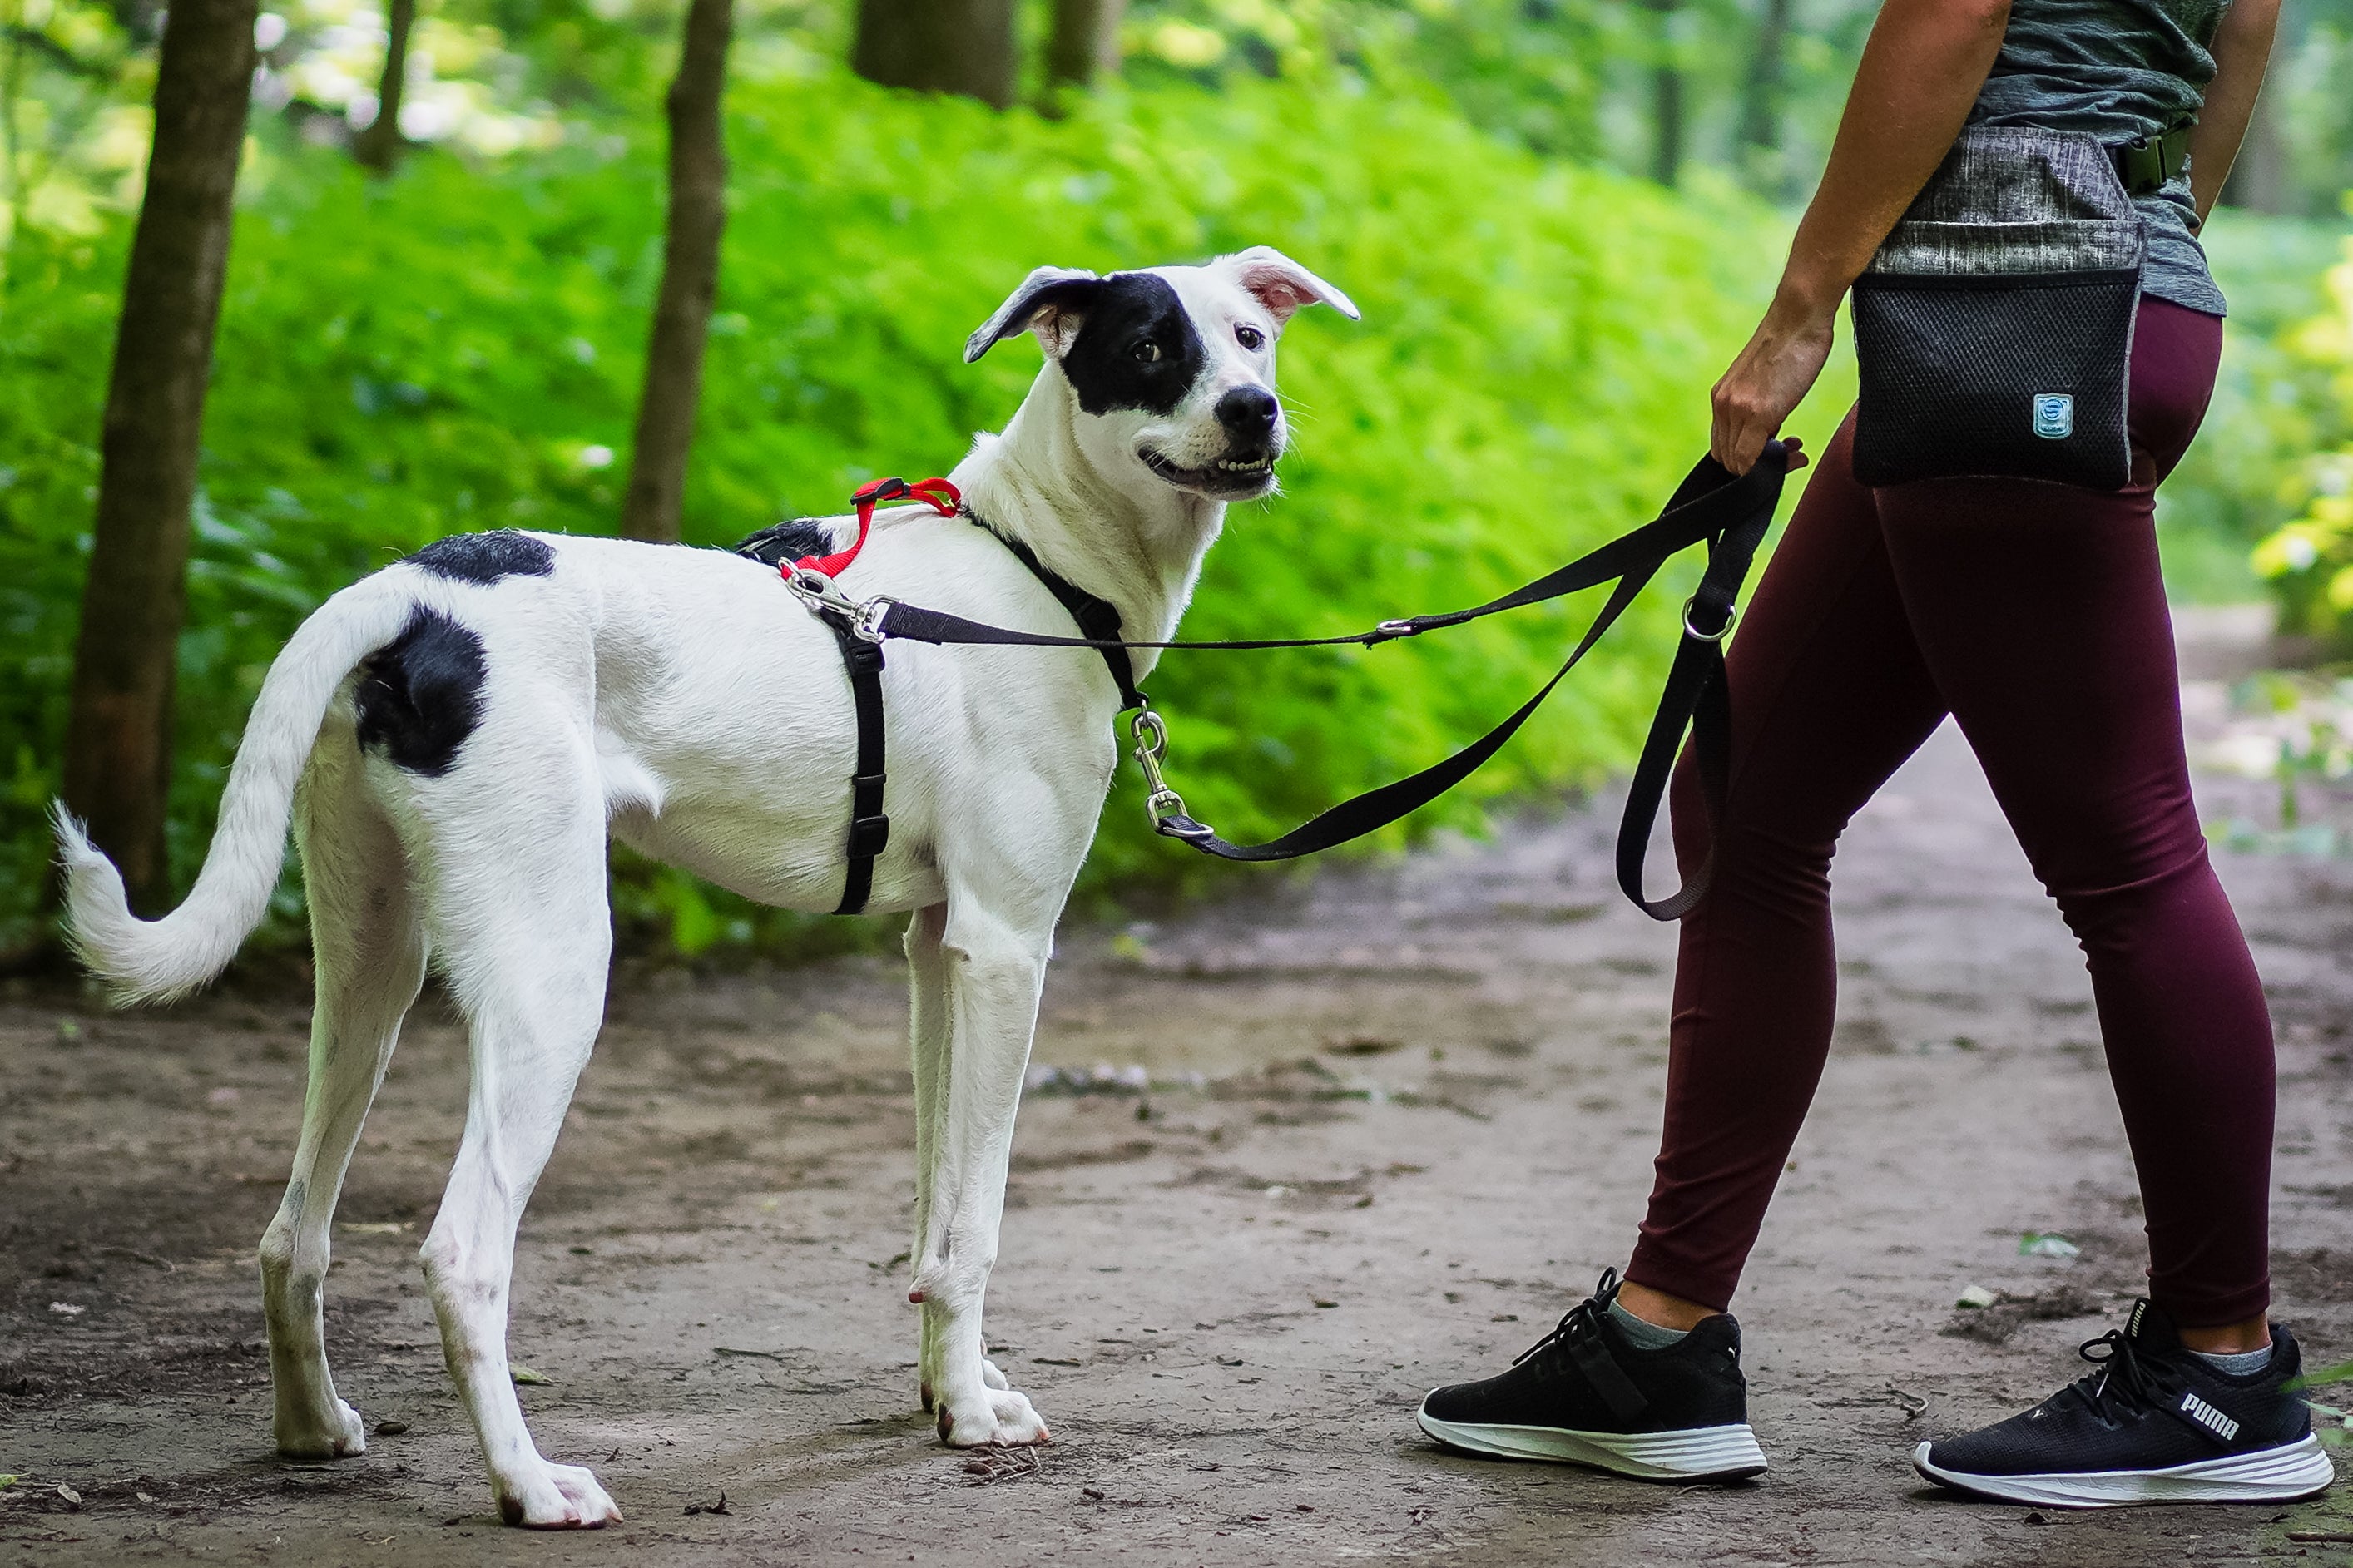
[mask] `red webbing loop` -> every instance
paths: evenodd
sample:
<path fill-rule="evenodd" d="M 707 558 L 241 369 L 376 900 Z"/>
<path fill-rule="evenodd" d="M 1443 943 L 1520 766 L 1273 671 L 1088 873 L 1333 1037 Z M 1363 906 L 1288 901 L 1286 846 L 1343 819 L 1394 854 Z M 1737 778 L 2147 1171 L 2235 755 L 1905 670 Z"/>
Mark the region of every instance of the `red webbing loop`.
<path fill-rule="evenodd" d="M 956 487 L 944 478 L 933 478 L 911 485 L 896 476 L 870 481 L 853 493 L 852 501 L 860 522 L 857 537 L 846 550 L 827 556 L 806 556 L 782 565 L 779 570 L 786 576 L 807 568 L 834 578 L 852 563 L 866 542 L 877 505 L 892 502 L 929 505 L 938 515 L 952 516 L 958 512 L 962 499 Z"/>

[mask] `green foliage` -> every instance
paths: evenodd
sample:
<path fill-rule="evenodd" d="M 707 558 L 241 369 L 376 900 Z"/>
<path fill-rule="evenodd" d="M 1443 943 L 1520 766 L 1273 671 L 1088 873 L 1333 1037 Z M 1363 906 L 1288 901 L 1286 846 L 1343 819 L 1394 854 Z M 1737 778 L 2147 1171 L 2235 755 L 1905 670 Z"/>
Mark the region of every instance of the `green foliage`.
<path fill-rule="evenodd" d="M 2241 604 L 2262 596 L 2264 587 L 2248 561 L 2254 545 L 2301 511 L 2311 490 L 2310 458 L 2342 426 L 2325 368 L 2297 346 L 2304 326 L 2328 303 L 2324 276 L 2344 244 L 2345 225 L 2216 210 L 2201 236 L 2215 278 L 2231 302 L 2222 360 L 2212 400 L 2195 443 L 2158 494 L 2158 517 L 2168 588 L 2179 600 Z"/>
<path fill-rule="evenodd" d="M 1026 341 L 965 368 L 958 345 L 1030 267 L 1045 261 L 1109 269 L 1272 242 L 1347 287 L 1366 312 L 1361 326 L 1310 310 L 1285 342 L 1282 384 L 1299 421 L 1282 499 L 1233 514 L 1186 626 L 1195 635 L 1351 629 L 1382 615 L 1476 602 L 1647 516 L 1704 444 L 1705 387 L 1754 320 L 1785 232 L 1778 218 L 1723 191 L 1690 203 L 1609 174 L 1545 163 L 1480 135 L 1438 102 L 1244 83 L 1221 97 L 1181 87 L 1107 98 L 1063 122 L 882 93 L 834 73 L 738 86 L 731 105 L 732 214 L 686 520 L 691 542 L 721 545 L 783 514 L 832 510 L 872 474 L 942 472 L 1012 411 L 1036 368 Z M 556 153 L 480 167 L 423 156 L 390 183 L 367 183 L 332 153 L 275 136 L 250 163 L 208 412 L 189 633 L 183 645 L 173 862 L 184 883 L 201 855 L 226 764 L 266 666 L 300 616 L 334 588 L 442 533 L 501 526 L 603 533 L 613 527 L 659 256 L 659 166 L 649 151 Z M 1176 776 L 1196 809 L 1232 835 L 1265 834 L 1477 734 L 1548 675 L 1589 603 L 1366 653 L 1173 657 L 1152 685 L 1173 726 Z M 13 768 L 0 818 L 6 928 L 26 929 L 46 853 L 37 816 L 54 775 L 123 233 L 119 223 L 90 239 L 26 243 L 0 352 L 0 662 L 25 679 L 0 690 L 0 756 Z M 1663 584 L 1473 790 L 1416 826 L 1475 824 L 1475 799 L 1594 779 L 1629 755 L 1651 700 L 1682 587 Z M 624 868 L 618 912 L 688 950 L 807 941 L 801 926 L 641 864 Z M 1131 784 L 1122 784 L 1087 885 L 1234 879 L 1145 831 Z"/>
<path fill-rule="evenodd" d="M 2353 240 L 2348 240 L 2345 261 L 2328 275 L 2332 308 L 2291 336 L 2288 352 L 2327 378 L 2327 395 L 2315 421 L 2315 454 L 2288 482 L 2304 503 L 2300 514 L 2262 541 L 2252 560 L 2274 594 L 2283 630 L 2315 637 L 2338 655 L 2353 655 Z"/>

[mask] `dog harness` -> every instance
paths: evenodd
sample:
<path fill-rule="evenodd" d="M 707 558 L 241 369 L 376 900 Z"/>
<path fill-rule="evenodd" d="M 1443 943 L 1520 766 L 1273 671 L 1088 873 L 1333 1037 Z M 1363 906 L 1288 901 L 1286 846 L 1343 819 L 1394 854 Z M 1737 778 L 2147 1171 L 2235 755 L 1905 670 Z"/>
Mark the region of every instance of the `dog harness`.
<path fill-rule="evenodd" d="M 871 533 L 873 512 L 880 504 L 901 501 L 926 505 L 942 516 L 962 516 L 999 541 L 1071 614 L 1086 645 L 1097 647 L 1121 695 L 1121 711 L 1149 707 L 1145 695 L 1136 686 L 1117 607 L 1050 570 L 1025 542 L 994 526 L 965 506 L 956 487 L 943 477 L 911 484 L 895 477 L 870 481 L 852 495 L 860 527 L 853 542 L 839 552 L 786 559 L 797 535 L 816 523 L 801 519 L 755 533 L 738 546 L 735 552 L 777 568 L 787 584 L 834 634 L 853 696 L 858 745 L 843 893 L 834 914 L 860 914 L 871 893 L 874 860 L 888 847 L 891 822 L 883 808 L 887 778 L 885 721 L 881 674 L 884 665 L 881 640 L 870 625 L 869 608 L 845 600 L 832 581 L 856 559 Z"/>

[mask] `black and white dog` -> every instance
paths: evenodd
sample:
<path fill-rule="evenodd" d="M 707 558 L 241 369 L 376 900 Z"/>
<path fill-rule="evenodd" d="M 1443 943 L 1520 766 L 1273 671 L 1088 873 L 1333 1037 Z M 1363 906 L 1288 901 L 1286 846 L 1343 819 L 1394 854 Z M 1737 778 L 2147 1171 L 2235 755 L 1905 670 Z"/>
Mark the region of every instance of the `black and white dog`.
<path fill-rule="evenodd" d="M 839 898 L 856 738 L 836 641 L 765 567 L 727 552 L 512 531 L 448 539 L 339 593 L 301 626 L 270 668 L 233 767 L 205 867 L 185 903 L 156 922 L 132 916 L 117 870 L 59 811 L 72 938 L 123 1001 L 168 1000 L 216 976 L 265 910 L 292 817 L 311 907 L 317 990 L 303 1123 L 287 1194 L 259 1247 L 280 1452 L 308 1459 L 361 1453 L 364 1423 L 335 1394 L 322 1338 L 331 1219 L 356 1138 L 431 957 L 470 1021 L 473 1080 L 461 1148 L 421 1255 L 449 1370 L 478 1429 L 501 1513 L 512 1524 L 596 1527 L 622 1514 L 588 1469 L 547 1462 L 525 1428 L 505 1354 L 515 1230 L 599 1030 L 608 964 L 607 835 L 765 903 L 821 912 Z M 1044 1442 L 1046 1423 L 984 1355 L 982 1303 L 997 1246 L 1009 1148 L 1053 929 L 1091 841 L 1115 763 L 1113 682 L 1092 650 L 898 645 L 886 668 L 891 840 L 875 868 L 872 912 L 914 911 L 907 932 L 919 1169 L 910 1300 L 921 1303 L 920 1386 L 945 1442 L 959 1446 Z M 1229 502 L 1270 495 L 1288 432 L 1273 387 L 1275 339 L 1295 310 L 1318 300 L 1356 317 L 1346 296 L 1268 247 L 1192 266 L 1112 274 L 1039 268 L 967 342 L 966 361 L 1026 328 L 1044 345 L 1045 366 L 1002 436 L 982 436 L 952 476 L 976 514 L 1029 546 L 1048 568 L 1116 605 L 1132 637 L 1171 637 Z M 903 511 L 883 518 L 842 584 L 994 623 L 1069 635 L 1070 615 L 1001 542 L 963 518 Z"/>

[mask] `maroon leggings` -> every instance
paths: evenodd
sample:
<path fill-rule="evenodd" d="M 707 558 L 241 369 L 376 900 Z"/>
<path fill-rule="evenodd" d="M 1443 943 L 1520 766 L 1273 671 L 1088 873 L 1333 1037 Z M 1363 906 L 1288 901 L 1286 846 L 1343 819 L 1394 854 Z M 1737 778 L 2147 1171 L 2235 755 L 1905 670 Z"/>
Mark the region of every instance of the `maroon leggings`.
<path fill-rule="evenodd" d="M 1733 774 L 1712 892 L 1683 922 L 1674 994 L 1662 1152 L 1630 1279 L 1718 1310 L 1728 1303 L 1821 1073 L 1832 1031 L 1836 981 L 1828 868 L 1845 824 L 1950 712 L 1959 722 L 2031 865 L 2086 952 L 2108 1063 L 2139 1174 L 2151 1250 L 2151 1296 L 2187 1328 L 2253 1318 L 2267 1306 L 2267 1201 L 2275 1090 L 2269 1017 L 2246 943 L 2211 867 L 2188 780 L 2174 649 L 2153 524 L 2155 488 L 2185 451 L 2205 412 L 2220 353 L 2220 321 L 2144 297 L 2130 367 L 2134 484 L 2116 495 L 2017 479 L 1953 479 L 1871 490 L 1852 477 L 1851 416 L 1821 458 L 1732 645 Z M 1685 868 L 1706 831 L 1688 768 L 1676 779 L 1672 816 Z"/>

